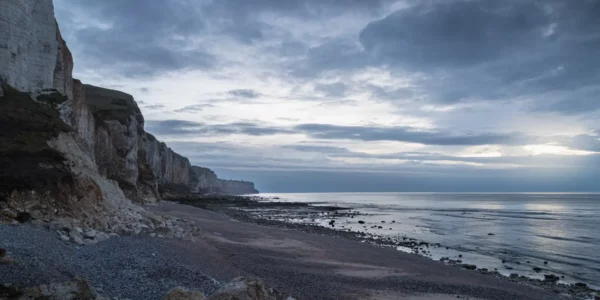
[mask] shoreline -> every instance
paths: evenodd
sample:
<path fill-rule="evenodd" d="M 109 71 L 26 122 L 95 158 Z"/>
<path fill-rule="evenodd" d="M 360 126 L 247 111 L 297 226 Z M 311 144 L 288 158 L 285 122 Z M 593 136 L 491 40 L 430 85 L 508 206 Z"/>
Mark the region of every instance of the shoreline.
<path fill-rule="evenodd" d="M 15 286 L 27 286 L 63 282 L 71 276 L 81 276 L 105 296 L 133 299 L 161 299 L 164 294 L 176 286 L 202 291 L 209 295 L 225 283 L 239 276 L 262 278 L 266 285 L 281 293 L 299 299 L 443 300 L 458 299 L 482 300 L 595 299 L 584 295 L 582 289 L 577 293 L 555 289 L 546 289 L 517 280 L 512 280 L 448 265 L 421 256 L 404 253 L 393 248 L 362 241 L 352 233 L 314 226 L 305 226 L 274 221 L 254 222 L 237 209 L 243 207 L 254 209 L 265 205 L 271 209 L 276 209 L 277 204 L 262 204 L 257 201 L 240 202 L 238 197 L 233 196 L 226 199 L 220 197 L 197 204 L 205 209 L 168 201 L 146 207 L 148 211 L 164 218 L 173 218 L 200 229 L 193 239 L 161 238 L 145 231 L 138 234 L 115 236 L 95 244 L 83 245 L 61 240 L 56 232 L 35 224 L 0 225 L 0 240 L 15 262 L 6 266 L 0 265 L 0 300 L 2 284 L 11 283 Z M 340 207 L 327 207 L 328 212 L 335 214 Z M 314 209 L 303 204 L 302 209 Z M 287 203 L 286 210 L 293 206 Z"/>
<path fill-rule="evenodd" d="M 346 216 L 358 217 L 362 215 L 357 211 L 353 212 L 351 207 L 324 206 L 316 206 L 311 203 L 303 202 L 279 202 L 280 198 L 270 198 L 252 195 L 254 196 L 225 196 L 213 197 L 209 196 L 184 200 L 169 200 L 185 205 L 189 205 L 222 213 L 243 222 L 272 227 L 303 231 L 309 233 L 325 235 L 332 237 L 339 237 L 362 243 L 367 243 L 381 247 L 393 248 L 399 251 L 436 261 L 428 255 L 430 247 L 445 247 L 437 243 L 431 244 L 413 237 L 402 237 L 402 239 L 395 239 L 361 231 L 355 231 L 330 228 L 320 225 L 282 221 L 266 217 L 259 212 L 250 212 L 248 208 L 256 210 L 261 209 L 279 209 L 283 210 L 292 209 L 313 210 L 313 213 L 326 213 L 327 218 L 333 219 Z M 454 260 L 447 257 L 443 257 L 438 261 L 443 264 L 476 272 L 488 276 L 541 288 L 556 293 L 562 293 L 583 299 L 593 294 L 600 295 L 600 291 L 581 283 L 570 284 L 566 283 L 558 283 L 559 277 L 548 273 L 545 280 L 519 275 L 513 273 L 508 276 L 500 273 L 497 269 L 478 268 L 476 265 L 465 263 L 460 259 Z M 226 198 L 225 202 L 219 202 Z"/>

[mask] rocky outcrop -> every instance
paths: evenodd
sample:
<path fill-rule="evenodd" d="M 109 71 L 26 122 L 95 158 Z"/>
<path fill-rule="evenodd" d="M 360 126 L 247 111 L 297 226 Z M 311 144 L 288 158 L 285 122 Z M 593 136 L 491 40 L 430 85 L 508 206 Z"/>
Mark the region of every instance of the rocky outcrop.
<path fill-rule="evenodd" d="M 191 178 L 190 185 L 193 193 L 206 194 L 229 194 L 233 195 L 250 194 L 260 193 L 254 188 L 254 183 L 246 181 L 231 180 L 219 179 L 214 171 L 205 167 L 192 166 L 193 174 Z"/>
<path fill-rule="evenodd" d="M 259 192 L 254 189 L 254 184 L 250 182 L 219 179 L 213 171 L 207 168 L 192 166 L 187 158 L 175 152 L 164 143 L 159 141 L 151 134 L 144 131 L 144 119 L 134 99 L 131 95 L 122 92 L 84 84 L 84 98 L 88 105 L 95 121 L 95 126 L 94 130 L 88 130 L 84 125 L 80 126 L 82 132 L 94 133 L 94 138 L 91 143 L 94 149 L 94 156 L 100 173 L 118 182 L 120 186 L 129 198 L 142 202 L 155 201 L 161 197 L 172 198 L 194 193 L 248 194 Z"/>
<path fill-rule="evenodd" d="M 219 179 L 220 185 L 221 193 L 228 194 L 238 195 L 245 194 L 255 194 L 260 193 L 255 188 L 253 182 L 232 180 Z"/>
<path fill-rule="evenodd" d="M 85 100 L 93 116 L 95 123 L 93 143 L 94 155 L 100 173 L 109 178 L 118 182 L 120 186 L 129 198 L 142 202 L 146 200 L 154 201 L 159 198 L 156 192 L 156 186 L 153 176 L 148 173 L 148 167 L 139 145 L 145 134 L 144 129 L 144 119 L 136 103 L 131 95 L 121 92 L 84 84 L 83 88 Z"/>
<path fill-rule="evenodd" d="M 214 171 L 208 168 L 200 167 L 196 166 L 192 166 L 192 170 L 193 174 L 190 184 L 193 193 L 197 193 L 204 194 L 217 193 L 221 192 L 221 184 L 219 179 Z"/>
<path fill-rule="evenodd" d="M 142 150 L 145 154 L 146 161 L 155 178 L 161 195 L 168 197 L 190 193 L 190 181 L 191 165 L 188 159 L 178 154 L 171 149 L 164 143 L 159 141 L 152 134 L 145 133 L 141 141 L 142 146 Z"/>

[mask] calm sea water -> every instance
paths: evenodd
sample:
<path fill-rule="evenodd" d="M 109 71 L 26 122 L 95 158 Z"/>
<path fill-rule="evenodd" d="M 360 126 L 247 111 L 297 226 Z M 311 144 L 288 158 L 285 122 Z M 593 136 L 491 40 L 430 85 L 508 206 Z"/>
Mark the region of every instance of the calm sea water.
<path fill-rule="evenodd" d="M 383 235 L 412 237 L 431 243 L 439 243 L 450 248 L 442 247 L 432 250 L 431 259 L 447 256 L 456 260 L 460 254 L 464 263 L 472 263 L 491 270 L 496 269 L 506 275 L 513 273 L 538 278 L 550 273 L 565 276 L 563 283 L 584 282 L 595 287 L 600 287 L 600 194 L 521 193 L 517 194 L 399 193 L 304 193 L 300 194 L 262 194 L 266 197 L 279 197 L 278 201 L 309 202 L 319 205 L 331 205 L 348 206 L 367 215 L 359 218 L 367 223 L 361 226 L 356 220 L 348 218 L 336 221 L 336 226 Z M 382 229 L 373 229 L 368 225 L 381 225 L 386 221 Z M 545 270 L 539 273 L 533 272 L 533 267 L 540 267 Z M 317 220 L 326 226 L 327 219 Z"/>

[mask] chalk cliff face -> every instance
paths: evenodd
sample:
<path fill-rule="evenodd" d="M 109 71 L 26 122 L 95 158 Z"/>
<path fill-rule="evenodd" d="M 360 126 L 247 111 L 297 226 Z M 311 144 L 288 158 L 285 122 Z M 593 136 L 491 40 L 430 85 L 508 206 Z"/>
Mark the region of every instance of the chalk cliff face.
<path fill-rule="evenodd" d="M 92 222 L 106 223 L 106 219 L 99 216 L 112 212 L 127 212 L 128 217 L 135 218 L 139 213 L 129 199 L 140 202 L 158 201 L 161 197 L 176 197 L 193 193 L 257 193 L 252 183 L 220 180 L 210 169 L 191 166 L 188 159 L 178 154 L 144 130 L 144 119 L 133 97 L 125 93 L 84 84 L 72 78 L 73 60 L 70 52 L 60 33 L 55 19 L 51 0 L 20 0 L 16 1 L 0 1 L 0 128 L 0 198 L 0 210 L 7 208 L 33 212 L 37 218 L 52 218 L 57 216 L 84 217 Z"/>
<path fill-rule="evenodd" d="M 68 95 L 72 92 L 65 89 L 68 84 L 69 68 L 68 56 L 65 51 L 54 17 L 52 1 L 22 0 L 20 1 L 0 1 L 0 68 L 3 81 L 21 91 L 28 92 L 57 88 L 62 94 Z M 59 79 L 55 84 L 55 78 Z"/>
<path fill-rule="evenodd" d="M 228 180 L 218 178 L 214 171 L 205 167 L 192 166 L 193 175 L 190 184 L 191 188 L 194 193 L 210 194 L 214 193 L 221 194 L 255 194 L 259 192 L 254 188 L 254 183 L 246 181 Z"/>

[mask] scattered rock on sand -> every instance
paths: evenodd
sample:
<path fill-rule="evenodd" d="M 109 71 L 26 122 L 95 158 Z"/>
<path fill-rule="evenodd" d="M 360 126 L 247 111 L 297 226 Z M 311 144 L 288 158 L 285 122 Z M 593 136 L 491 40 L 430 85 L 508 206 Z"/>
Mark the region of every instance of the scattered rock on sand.
<path fill-rule="evenodd" d="M 280 293 L 272 289 L 266 287 L 261 279 L 253 277 L 246 278 L 242 277 L 237 277 L 210 296 L 208 300 L 274 300 L 287 299 L 292 300 L 293 298 L 289 297 L 285 297 Z"/>
<path fill-rule="evenodd" d="M 574 284 L 575 287 L 582 288 L 587 288 L 587 284 L 586 283 L 578 282 Z"/>
<path fill-rule="evenodd" d="M 205 295 L 201 292 L 189 290 L 185 289 L 181 287 L 176 287 L 167 293 L 162 299 L 163 300 L 204 300 L 206 299 Z"/>
<path fill-rule="evenodd" d="M 510 278 L 519 278 L 519 275 L 515 273 L 511 273 L 510 276 Z"/>
<path fill-rule="evenodd" d="M 551 282 L 557 282 L 560 278 L 558 276 L 551 274 L 548 274 L 544 275 L 544 281 Z"/>
<path fill-rule="evenodd" d="M 20 292 L 21 296 L 15 299 L 23 300 L 28 299 L 50 299 L 54 300 L 63 299 L 67 300 L 76 299 L 106 299 L 106 298 L 99 296 L 87 280 L 77 277 L 76 276 L 73 280 L 62 283 L 55 283 L 28 288 Z"/>

